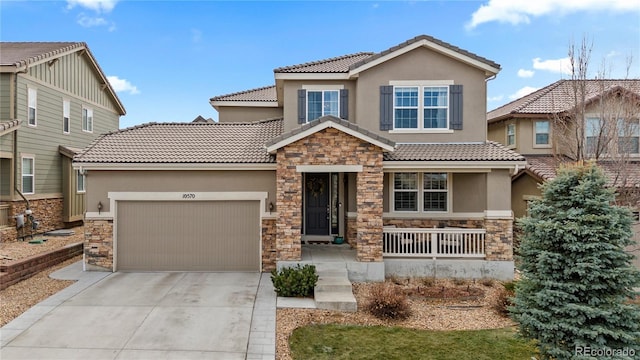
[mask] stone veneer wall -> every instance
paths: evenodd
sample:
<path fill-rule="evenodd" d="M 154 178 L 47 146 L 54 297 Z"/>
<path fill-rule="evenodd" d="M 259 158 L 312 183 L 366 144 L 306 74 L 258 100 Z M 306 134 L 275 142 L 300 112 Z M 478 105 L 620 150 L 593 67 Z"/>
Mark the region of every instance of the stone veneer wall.
<path fill-rule="evenodd" d="M 262 219 L 262 272 L 269 272 L 276 268 L 276 219 Z"/>
<path fill-rule="evenodd" d="M 277 207 L 279 216 L 276 225 L 277 261 L 301 260 L 302 196 L 302 173 L 296 171 L 297 165 L 363 165 L 363 172 L 357 174 L 357 243 L 358 261 L 382 261 L 382 200 L 383 194 L 382 149 L 376 146 L 333 128 L 327 128 L 283 147 L 278 150 L 276 175 L 277 181 Z"/>
<path fill-rule="evenodd" d="M 354 217 L 347 217 L 346 220 L 345 224 L 346 224 L 345 230 L 346 242 L 352 247 L 350 248 L 355 248 L 357 243 L 357 219 Z"/>
<path fill-rule="evenodd" d="M 91 219 L 85 219 L 85 232 L 84 253 L 87 270 L 101 270 L 112 271 L 114 258 L 113 249 L 113 220 Z"/>
<path fill-rule="evenodd" d="M 493 261 L 513 261 L 513 219 L 485 219 L 485 226 L 486 231 L 485 240 L 485 246 L 486 260 Z"/>
<path fill-rule="evenodd" d="M 63 216 L 63 198 L 50 198 L 48 199 L 37 199 L 29 200 L 30 207 L 33 212 L 34 219 L 39 222 L 38 229 L 34 232 L 41 233 L 63 228 L 64 227 Z M 9 227 L 0 228 L 0 242 L 5 242 L 16 241 L 18 236 L 23 234 L 21 229 L 19 233 L 16 228 L 15 214 L 24 214 L 26 207 L 26 201 L 16 201 L 14 202 L 4 202 L 9 204 Z M 29 234 L 29 230 L 25 229 L 25 234 Z"/>

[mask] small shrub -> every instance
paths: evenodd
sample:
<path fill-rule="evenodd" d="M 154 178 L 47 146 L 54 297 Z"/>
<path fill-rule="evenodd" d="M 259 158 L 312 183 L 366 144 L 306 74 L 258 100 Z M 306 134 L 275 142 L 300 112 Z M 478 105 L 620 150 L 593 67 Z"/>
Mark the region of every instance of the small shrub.
<path fill-rule="evenodd" d="M 377 283 L 372 286 L 367 304 L 365 305 L 365 309 L 370 313 L 376 317 L 382 319 L 400 320 L 408 318 L 411 314 L 410 308 L 405 293 L 389 282 L 384 282 L 382 283 Z"/>
<path fill-rule="evenodd" d="M 494 310 L 499 314 L 505 317 L 509 316 L 509 309 L 513 304 L 513 298 L 515 295 L 515 281 L 509 281 L 511 282 L 504 283 L 503 286 L 498 289 L 498 294 L 495 301 L 493 305 Z"/>
<path fill-rule="evenodd" d="M 492 287 L 494 284 L 494 280 L 490 278 L 482 278 L 480 282 L 481 284 L 487 287 Z"/>
<path fill-rule="evenodd" d="M 271 278 L 276 292 L 278 296 L 287 297 L 307 297 L 313 295 L 315 286 L 319 277 L 316 273 L 316 269 L 314 265 L 305 265 L 303 266 L 297 265 L 294 267 L 289 267 L 283 268 L 279 271 L 274 269 L 271 273 Z"/>
<path fill-rule="evenodd" d="M 427 287 L 431 287 L 435 286 L 436 282 L 436 281 L 434 277 L 425 277 L 420 280 L 422 284 L 423 285 Z"/>
<path fill-rule="evenodd" d="M 395 275 L 391 275 L 387 278 L 388 280 L 388 281 L 397 285 L 403 285 L 403 279 Z"/>

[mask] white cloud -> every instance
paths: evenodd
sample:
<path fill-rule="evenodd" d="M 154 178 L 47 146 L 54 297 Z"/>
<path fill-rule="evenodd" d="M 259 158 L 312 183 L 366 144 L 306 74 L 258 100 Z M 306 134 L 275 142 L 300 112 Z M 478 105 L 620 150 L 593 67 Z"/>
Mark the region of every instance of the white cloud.
<path fill-rule="evenodd" d="M 498 96 L 488 97 L 487 100 L 489 102 L 495 102 L 500 101 L 505 97 L 502 95 L 496 95 Z"/>
<path fill-rule="evenodd" d="M 621 55 L 622 54 L 617 51 L 614 50 L 610 51 L 610 52 L 606 54 L 606 58 L 617 57 Z"/>
<path fill-rule="evenodd" d="M 113 88 L 117 92 L 127 92 L 132 95 L 139 94 L 140 92 L 136 86 L 132 85 L 129 81 L 125 79 L 121 79 L 116 76 L 108 76 L 107 78 Z"/>
<path fill-rule="evenodd" d="M 87 28 L 90 27 L 103 26 L 108 25 L 108 23 L 104 18 L 100 17 L 93 17 L 87 16 L 84 14 L 80 14 L 77 19 L 77 23 L 82 26 Z"/>
<path fill-rule="evenodd" d="M 531 70 L 519 69 L 517 75 L 518 77 L 525 78 L 532 78 L 535 72 Z"/>
<path fill-rule="evenodd" d="M 640 3 L 636 0 L 610 0 L 606 1 L 598 0 L 537 0 L 533 1 L 529 0 L 489 0 L 487 4 L 481 5 L 480 8 L 473 13 L 471 19 L 466 25 L 466 29 L 472 29 L 481 24 L 495 21 L 515 25 L 523 23 L 527 24 L 531 22 L 531 17 L 536 17 L 551 14 L 565 14 L 583 11 L 635 11 L 640 10 Z"/>
<path fill-rule="evenodd" d="M 525 86 L 517 91 L 513 95 L 509 95 L 509 99 L 517 99 L 527 95 L 535 91 L 539 90 L 539 88 L 532 87 L 528 86 Z"/>
<path fill-rule="evenodd" d="M 107 13 L 113 10 L 113 9 L 119 0 L 67 0 L 67 9 L 71 9 L 77 6 L 92 10 L 98 13 Z"/>
<path fill-rule="evenodd" d="M 572 70 L 571 67 L 571 63 L 569 57 L 557 59 L 542 60 L 539 58 L 535 58 L 532 60 L 533 64 L 533 68 L 537 70 L 542 70 L 556 73 L 567 74 L 571 74 Z"/>

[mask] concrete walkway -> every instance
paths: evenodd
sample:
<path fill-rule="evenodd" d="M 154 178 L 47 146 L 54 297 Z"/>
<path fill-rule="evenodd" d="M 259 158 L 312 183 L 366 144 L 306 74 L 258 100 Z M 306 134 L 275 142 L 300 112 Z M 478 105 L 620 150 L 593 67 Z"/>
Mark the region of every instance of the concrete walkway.
<path fill-rule="evenodd" d="M 79 281 L 38 304 L 0 329 L 0 359 L 46 359 L 141 359 L 154 358 L 177 359 L 275 359 L 275 309 L 276 297 L 268 274 L 246 273 L 118 273 L 82 272 L 81 263 L 76 263 L 53 274 L 52 277 Z"/>

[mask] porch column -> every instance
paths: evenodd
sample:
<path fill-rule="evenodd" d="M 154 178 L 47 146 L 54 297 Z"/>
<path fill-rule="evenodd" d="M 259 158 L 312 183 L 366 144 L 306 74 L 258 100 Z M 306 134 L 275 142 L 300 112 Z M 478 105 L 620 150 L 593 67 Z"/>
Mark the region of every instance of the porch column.
<path fill-rule="evenodd" d="M 302 174 L 296 171 L 296 164 L 290 161 L 284 149 L 279 149 L 277 157 L 276 182 L 276 203 L 277 209 L 276 232 L 276 257 L 277 261 L 297 261 L 301 260 L 301 233 L 302 215 L 301 211 L 302 207 Z"/>
<path fill-rule="evenodd" d="M 373 162 L 366 165 L 361 173 L 357 173 L 357 179 L 356 183 L 357 189 L 356 193 L 357 213 L 356 219 L 357 233 L 357 260 L 363 262 L 382 262 L 382 240 L 383 222 L 382 218 L 383 214 L 383 182 L 382 159 L 382 152 L 379 152 L 378 156 Z"/>

